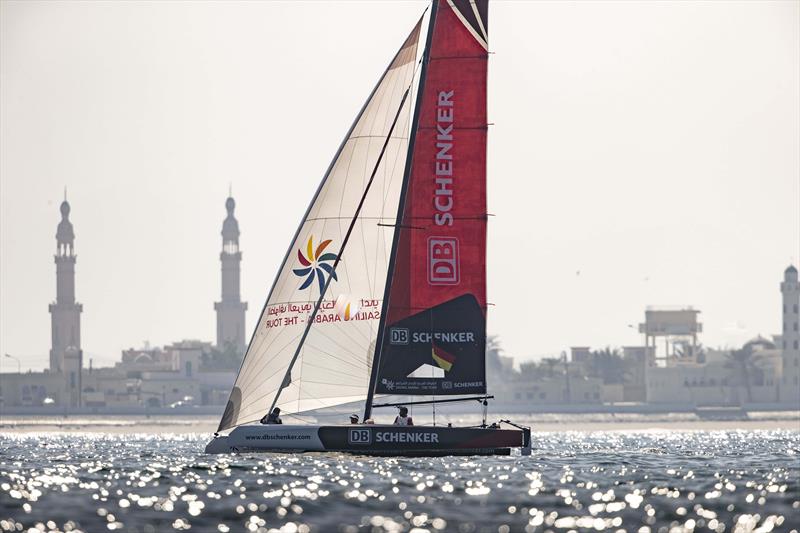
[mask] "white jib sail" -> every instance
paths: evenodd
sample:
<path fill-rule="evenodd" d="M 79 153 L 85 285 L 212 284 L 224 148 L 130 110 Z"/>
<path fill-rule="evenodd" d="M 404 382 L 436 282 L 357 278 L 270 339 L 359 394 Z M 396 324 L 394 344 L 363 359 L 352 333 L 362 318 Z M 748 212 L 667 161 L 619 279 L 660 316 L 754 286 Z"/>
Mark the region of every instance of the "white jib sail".
<path fill-rule="evenodd" d="M 361 112 L 325 176 L 280 270 L 247 351 L 220 425 L 220 430 L 258 420 L 263 416 L 280 390 L 277 406 L 285 412 L 296 413 L 366 399 L 394 228 L 407 154 L 413 96 L 402 97 L 414 80 L 421 20 L 406 40 Z M 332 268 L 390 131 L 391 135 L 335 274 Z M 324 284 L 331 275 L 332 280 L 291 372 L 290 383 L 284 379 Z"/>

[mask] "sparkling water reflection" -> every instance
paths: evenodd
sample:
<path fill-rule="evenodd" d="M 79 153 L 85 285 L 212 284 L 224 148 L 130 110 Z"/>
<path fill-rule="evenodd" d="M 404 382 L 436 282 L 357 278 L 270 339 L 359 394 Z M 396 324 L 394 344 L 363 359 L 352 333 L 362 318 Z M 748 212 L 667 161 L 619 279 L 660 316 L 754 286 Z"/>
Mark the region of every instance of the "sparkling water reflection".
<path fill-rule="evenodd" d="M 213 456 L 201 453 L 207 439 L 206 435 L 36 435 L 0 436 L 0 531 L 54 530 L 71 531 L 122 530 L 148 532 L 178 530 L 227 531 L 445 531 L 478 532 L 601 530 L 671 533 L 675 531 L 758 532 L 797 530 L 800 526 L 800 431 L 723 431 L 699 432 L 554 433 L 535 435 L 535 450 L 532 457 L 387 459 L 330 454 Z"/>

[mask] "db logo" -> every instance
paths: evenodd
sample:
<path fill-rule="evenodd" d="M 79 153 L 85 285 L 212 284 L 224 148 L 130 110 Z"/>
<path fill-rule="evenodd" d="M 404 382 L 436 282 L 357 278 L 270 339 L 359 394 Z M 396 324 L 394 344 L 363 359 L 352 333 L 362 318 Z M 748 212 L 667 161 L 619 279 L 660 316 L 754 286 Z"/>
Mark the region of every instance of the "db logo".
<path fill-rule="evenodd" d="M 409 342 L 409 330 L 406 328 L 390 328 L 390 344 L 395 345 L 407 345 Z"/>
<path fill-rule="evenodd" d="M 351 444 L 363 445 L 367 445 L 371 444 L 371 431 L 368 429 L 350 429 L 348 436 L 348 443 Z"/>
<path fill-rule="evenodd" d="M 428 280 L 431 285 L 457 285 L 459 281 L 458 239 L 446 237 L 430 237 L 428 240 Z"/>

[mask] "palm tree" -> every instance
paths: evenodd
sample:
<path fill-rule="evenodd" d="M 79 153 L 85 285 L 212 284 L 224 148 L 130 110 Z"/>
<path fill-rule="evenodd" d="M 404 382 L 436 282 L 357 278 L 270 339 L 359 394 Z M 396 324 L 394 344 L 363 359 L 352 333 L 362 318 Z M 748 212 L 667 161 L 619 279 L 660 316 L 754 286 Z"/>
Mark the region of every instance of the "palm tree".
<path fill-rule="evenodd" d="M 607 347 L 601 350 L 591 352 L 591 356 L 589 374 L 590 376 L 600 378 L 604 383 L 609 384 L 620 383 L 624 382 L 625 372 L 625 362 L 617 349 Z"/>
<path fill-rule="evenodd" d="M 548 378 L 553 378 L 555 374 L 555 368 L 562 363 L 561 359 L 556 357 L 548 357 L 541 360 L 542 366 L 545 366 L 546 370 L 546 374 Z"/>
<path fill-rule="evenodd" d="M 735 371 L 738 383 L 744 385 L 746 390 L 748 403 L 752 402 L 752 394 L 751 379 L 753 375 L 761 371 L 757 363 L 761 359 L 761 355 L 755 354 L 750 344 L 746 344 L 740 349 L 731 351 L 726 355 L 727 361 L 725 365 L 727 368 L 731 368 Z"/>
<path fill-rule="evenodd" d="M 527 379 L 534 379 L 539 376 L 538 370 L 540 366 L 534 361 L 527 361 L 519 365 L 520 376 Z"/>

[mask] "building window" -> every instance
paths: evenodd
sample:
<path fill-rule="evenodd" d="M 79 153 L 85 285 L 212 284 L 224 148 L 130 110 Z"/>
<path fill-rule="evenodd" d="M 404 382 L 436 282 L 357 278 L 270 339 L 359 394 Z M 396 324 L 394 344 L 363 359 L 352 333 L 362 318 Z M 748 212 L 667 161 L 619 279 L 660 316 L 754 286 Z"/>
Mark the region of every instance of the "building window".
<path fill-rule="evenodd" d="M 794 304 L 793 307 L 793 312 L 796 314 L 798 314 L 798 304 Z"/>
<path fill-rule="evenodd" d="M 514 394 L 515 400 L 520 400 L 522 396 L 521 393 L 518 392 Z"/>
<path fill-rule="evenodd" d="M 595 400 L 599 400 L 600 395 L 598 394 L 600 393 L 595 392 L 594 394 L 594 398 Z"/>
<path fill-rule="evenodd" d="M 793 343 L 793 347 L 796 351 L 798 348 L 798 342 L 796 339 Z"/>
<path fill-rule="evenodd" d="M 798 322 L 795 322 L 793 326 L 794 331 L 798 331 Z"/>
<path fill-rule="evenodd" d="M 541 392 L 539 395 L 540 400 L 541 399 L 545 399 L 546 398 L 546 394 L 545 392 Z"/>

